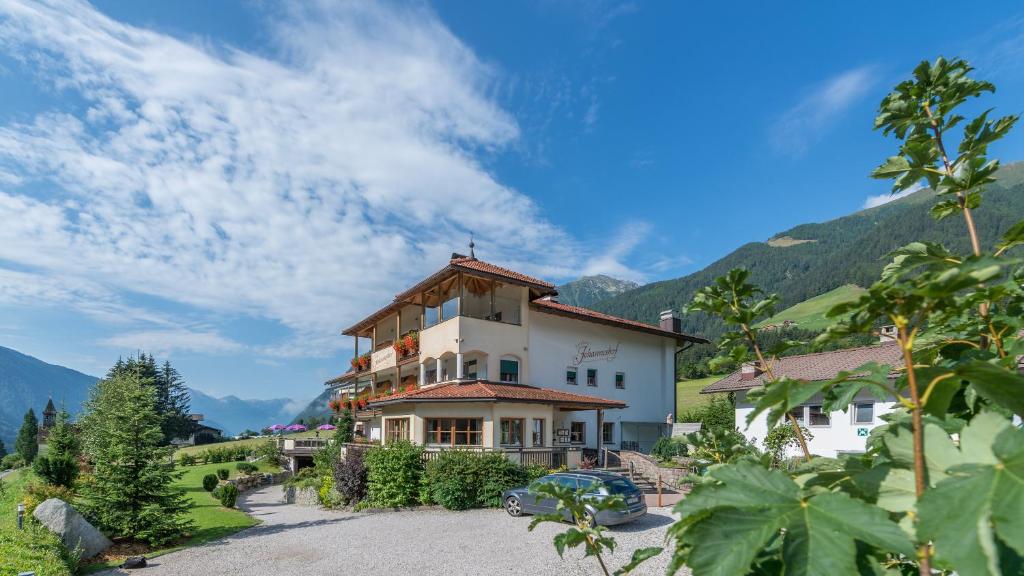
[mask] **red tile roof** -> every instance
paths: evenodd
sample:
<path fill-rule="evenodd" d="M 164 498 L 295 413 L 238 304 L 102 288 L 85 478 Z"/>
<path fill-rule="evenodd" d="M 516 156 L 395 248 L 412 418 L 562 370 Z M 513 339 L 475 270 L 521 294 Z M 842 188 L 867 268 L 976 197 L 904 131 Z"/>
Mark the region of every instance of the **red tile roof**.
<path fill-rule="evenodd" d="M 553 289 L 555 285 L 546 281 L 533 277 L 470 257 L 459 257 L 450 260 L 450 265 L 456 268 L 460 268 L 466 270 L 482 272 L 499 276 L 525 283 Z"/>
<path fill-rule="evenodd" d="M 377 406 L 409 402 L 500 402 L 547 403 L 582 407 L 608 409 L 623 408 L 627 406 L 625 402 L 586 395 L 560 391 L 521 384 L 503 383 L 478 380 L 466 382 L 448 382 L 399 393 L 369 401 L 368 406 Z"/>
<path fill-rule="evenodd" d="M 670 337 L 680 340 L 702 343 L 708 343 L 706 339 L 685 334 L 665 330 L 657 326 L 619 317 L 609 315 L 589 309 L 569 305 L 546 299 L 537 299 L 529 304 L 539 311 L 610 325 L 641 331 L 656 335 Z"/>
<path fill-rule="evenodd" d="M 775 376 L 814 381 L 826 380 L 834 377 L 841 371 L 853 370 L 869 362 L 874 362 L 896 366 L 901 363 L 901 350 L 894 342 L 880 345 L 777 358 L 772 371 Z M 752 389 L 763 385 L 764 374 L 748 380 L 741 380 L 741 369 L 703 389 L 702 393 L 728 392 Z"/>

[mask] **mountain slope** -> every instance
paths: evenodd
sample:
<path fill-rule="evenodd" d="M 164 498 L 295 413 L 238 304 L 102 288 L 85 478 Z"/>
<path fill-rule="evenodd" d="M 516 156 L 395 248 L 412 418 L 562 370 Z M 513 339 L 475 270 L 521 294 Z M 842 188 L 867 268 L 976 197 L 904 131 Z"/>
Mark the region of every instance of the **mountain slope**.
<path fill-rule="evenodd" d="M 25 413 L 30 408 L 34 409 L 39 420 L 48 398 L 52 397 L 59 410 L 62 405 L 71 412 L 78 412 L 97 378 L 65 367 L 50 364 L 8 348 L 0 346 L 0 436 L 10 450 Z"/>
<path fill-rule="evenodd" d="M 328 388 L 315 398 L 301 411 L 290 420 L 295 423 L 300 419 L 308 419 L 312 417 L 318 417 L 326 420 L 332 415 L 328 403 L 333 392 L 333 389 Z"/>
<path fill-rule="evenodd" d="M 760 327 L 767 325 L 780 325 L 787 321 L 796 323 L 801 329 L 814 331 L 823 330 L 833 322 L 825 317 L 825 313 L 834 306 L 841 303 L 853 301 L 867 290 L 851 284 L 847 284 L 823 294 L 811 298 L 781 311 L 756 325 Z"/>
<path fill-rule="evenodd" d="M 574 306 L 589 307 L 595 303 L 615 296 L 639 287 L 636 282 L 618 279 L 605 275 L 583 276 L 576 280 L 557 287 L 560 302 Z"/>
<path fill-rule="evenodd" d="M 0 345 L 0 436 L 8 447 L 12 446 L 25 412 L 30 408 L 35 409 L 38 419 L 50 396 L 59 408 L 63 406 L 74 415 L 81 411 L 82 404 L 88 397 L 89 391 L 98 378 L 61 366 L 50 364 Z M 295 406 L 291 399 L 247 400 L 231 396 L 216 398 L 196 389 L 189 388 L 192 412 L 204 415 L 209 425 L 221 428 L 230 435 L 248 428 L 257 430 L 270 424 L 291 421 Z"/>
<path fill-rule="evenodd" d="M 667 309 L 681 310 L 691 299 L 694 293 L 731 269 L 741 267 L 751 270 L 751 280 L 768 293 L 779 293 L 781 310 L 847 284 L 869 286 L 877 279 L 884 264 L 885 254 L 914 240 L 941 242 L 957 253 L 968 253 L 969 246 L 962 217 L 951 217 L 938 223 L 929 215 L 928 208 L 936 202 L 934 192 L 922 190 L 901 199 L 827 222 L 801 225 L 778 234 L 767 242 L 748 243 L 698 272 L 676 279 L 652 283 L 597 303 L 592 307 L 599 311 L 657 324 L 659 311 Z M 983 245 L 991 246 L 1005 230 L 1024 217 L 1024 162 L 1005 166 L 999 173 L 999 180 L 986 190 L 982 206 L 973 213 Z M 723 331 L 720 323 L 701 314 L 690 314 L 683 317 L 684 331 L 715 338 Z"/>

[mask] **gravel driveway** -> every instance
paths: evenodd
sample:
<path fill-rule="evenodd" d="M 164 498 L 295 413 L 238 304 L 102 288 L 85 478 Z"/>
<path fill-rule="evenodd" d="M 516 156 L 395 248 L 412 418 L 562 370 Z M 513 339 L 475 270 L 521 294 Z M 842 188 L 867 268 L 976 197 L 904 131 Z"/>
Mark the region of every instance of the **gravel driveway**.
<path fill-rule="evenodd" d="M 240 497 L 238 506 L 264 523 L 219 541 L 154 558 L 148 569 L 132 572 L 113 570 L 103 574 L 136 574 L 140 576 L 162 576 L 196 574 L 254 576 L 292 574 L 307 576 L 348 574 L 375 575 L 413 574 L 427 575 L 529 574 L 534 575 L 600 574 L 594 558 L 584 559 L 581 550 L 567 551 L 565 559 L 558 558 L 550 538 L 569 525 L 542 524 L 533 533 L 527 531 L 529 517 L 511 518 L 502 510 L 478 510 L 451 512 L 436 509 L 368 514 L 332 512 L 280 503 L 281 488 L 274 486 Z M 612 570 L 627 562 L 634 549 L 661 545 L 667 528 L 674 519 L 667 510 L 654 509 L 642 520 L 611 530 L 621 549 L 607 559 Z M 664 574 L 668 560 L 667 552 L 647 562 L 636 574 Z"/>

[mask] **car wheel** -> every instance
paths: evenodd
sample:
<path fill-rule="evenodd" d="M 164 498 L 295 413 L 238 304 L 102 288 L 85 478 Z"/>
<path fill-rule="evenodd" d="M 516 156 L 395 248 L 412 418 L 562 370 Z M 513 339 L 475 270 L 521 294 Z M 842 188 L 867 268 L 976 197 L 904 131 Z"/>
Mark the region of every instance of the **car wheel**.
<path fill-rule="evenodd" d="M 519 517 L 523 515 L 522 505 L 520 500 L 516 496 L 512 496 L 507 498 L 505 502 L 505 508 L 509 515 L 515 517 Z"/>
<path fill-rule="evenodd" d="M 587 511 L 584 519 L 588 527 L 593 528 L 597 527 L 597 522 L 595 514 L 591 511 Z"/>

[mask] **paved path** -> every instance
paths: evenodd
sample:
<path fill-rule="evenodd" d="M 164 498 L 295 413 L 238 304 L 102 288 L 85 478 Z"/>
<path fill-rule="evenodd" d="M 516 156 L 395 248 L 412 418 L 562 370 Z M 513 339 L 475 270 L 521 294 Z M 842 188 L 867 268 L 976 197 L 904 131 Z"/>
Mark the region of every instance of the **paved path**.
<path fill-rule="evenodd" d="M 310 576 L 347 574 L 374 575 L 413 574 L 429 576 L 440 575 L 519 574 L 554 575 L 599 574 L 594 558 L 583 559 L 582 551 L 567 551 L 565 560 L 559 558 L 551 543 L 552 536 L 568 527 L 545 523 L 531 533 L 527 529 L 529 518 L 511 518 L 502 510 L 478 510 L 451 512 L 435 509 L 370 514 L 332 512 L 280 503 L 281 489 L 275 486 L 251 493 L 239 499 L 239 506 L 264 523 L 216 542 L 154 558 L 150 568 L 137 572 L 146 576 L 163 576 L 192 574 L 260 576 L 291 574 Z M 612 531 L 621 548 L 607 560 L 613 569 L 625 563 L 635 548 L 661 545 L 667 528 L 673 519 L 668 509 L 651 511 L 646 518 Z M 664 574 L 669 555 L 665 552 L 636 574 Z M 104 574 L 128 574 L 117 569 Z"/>

